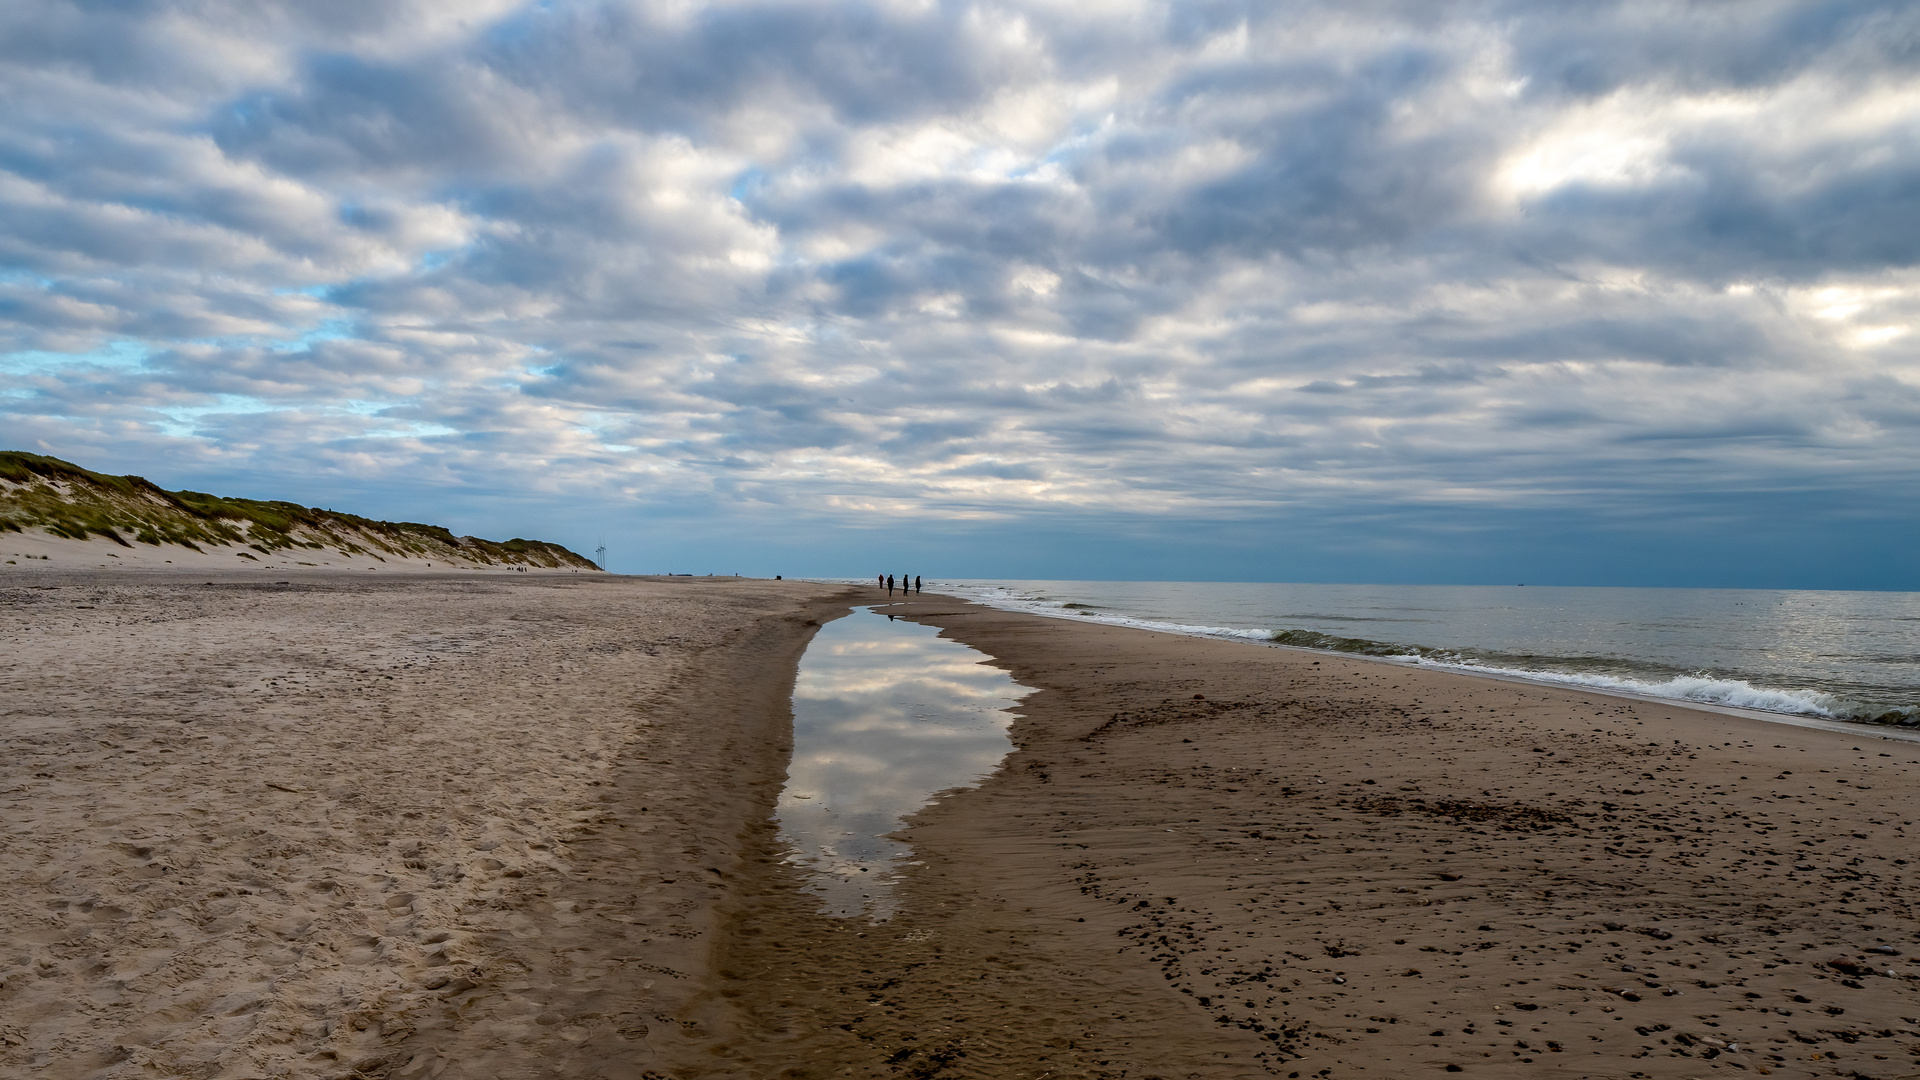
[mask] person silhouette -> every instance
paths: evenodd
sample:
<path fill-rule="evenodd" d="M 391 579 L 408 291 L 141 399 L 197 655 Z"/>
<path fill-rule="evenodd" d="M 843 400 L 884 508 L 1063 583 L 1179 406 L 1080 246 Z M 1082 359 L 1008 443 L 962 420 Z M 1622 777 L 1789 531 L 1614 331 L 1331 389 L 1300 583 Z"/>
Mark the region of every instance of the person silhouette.
<path fill-rule="evenodd" d="M 893 575 L 886 575 L 885 583 L 888 594 L 890 597 L 892 595 L 894 587 L 894 579 Z"/>
<path fill-rule="evenodd" d="M 914 578 L 914 589 L 916 594 L 919 594 L 922 590 L 922 584 L 921 579 L 917 574 Z"/>

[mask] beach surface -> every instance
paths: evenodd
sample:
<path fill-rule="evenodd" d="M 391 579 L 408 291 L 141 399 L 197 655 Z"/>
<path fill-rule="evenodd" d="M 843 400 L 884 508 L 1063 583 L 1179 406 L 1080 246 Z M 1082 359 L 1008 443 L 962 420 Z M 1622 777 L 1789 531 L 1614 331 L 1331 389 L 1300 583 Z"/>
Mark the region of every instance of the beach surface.
<path fill-rule="evenodd" d="M 1019 749 L 980 787 L 954 793 L 919 815 L 908 832 L 920 862 L 900 876 L 896 915 L 885 923 L 819 919 L 772 887 L 724 944 L 723 993 L 754 1040 L 718 1048 L 710 1076 L 1245 1077 L 1426 1076 L 1694 1077 L 1738 1073 L 1882 1078 L 1920 1075 L 1920 923 L 1914 918 L 1912 832 L 1920 747 L 1869 728 L 1841 734 L 1571 690 L 1495 681 L 1329 655 L 1035 617 L 930 597 L 879 609 L 939 626 L 1034 688 L 1011 732 Z"/>
<path fill-rule="evenodd" d="M 868 588 L 716 578 L 653 580 L 564 573 L 179 577 L 34 571 L 0 578 L 0 627 L 11 647 L 0 680 L 0 872 L 0 1075 L 60 1077 L 795 1077 L 1160 1078 L 1478 1075 L 1654 1078 L 1754 1074 L 1887 1078 L 1920 1075 L 1920 924 L 1910 903 L 1918 746 L 1869 729 L 1835 732 L 1357 659 L 1008 613 L 931 595 L 905 603 Z M 900 833 L 915 846 L 884 921 L 821 915 L 772 820 L 787 761 L 794 667 L 816 628 L 859 603 L 937 626 L 1034 690 L 1015 712 L 1013 755 L 983 783 L 940 798 Z"/>
<path fill-rule="evenodd" d="M 649 1075 L 700 1033 L 679 1020 L 700 991 L 742 832 L 762 827 L 780 780 L 793 667 L 833 586 L 712 578 L 653 581 L 564 572 L 358 575 L 305 571 L 184 578 L 126 570 L 86 575 L 10 570 L 0 581 L 0 733 L 0 927 L 0 1075 L 46 1077 L 447 1077 Z"/>

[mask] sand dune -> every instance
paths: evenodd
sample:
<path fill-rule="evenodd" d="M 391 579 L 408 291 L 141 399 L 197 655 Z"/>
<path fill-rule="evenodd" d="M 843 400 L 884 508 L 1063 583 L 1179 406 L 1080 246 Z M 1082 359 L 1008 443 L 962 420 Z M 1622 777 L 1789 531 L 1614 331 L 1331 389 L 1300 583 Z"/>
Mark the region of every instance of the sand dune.
<path fill-rule="evenodd" d="M 168 491 L 142 477 L 103 475 L 59 459 L 16 451 L 0 451 L 0 574 L 12 567 L 73 569 L 322 569 L 395 570 L 500 568 L 509 570 L 552 569 L 598 572 L 596 564 L 558 544 L 535 540 L 488 541 L 422 523 L 382 521 L 290 502 L 223 497 L 190 491 Z"/>
<path fill-rule="evenodd" d="M 315 549 L 253 549 L 244 544 L 212 545 L 190 548 L 176 544 L 117 544 L 99 537 L 80 540 L 54 535 L 39 528 L 0 534 L 0 583 L 17 570 L 57 570 L 66 572 L 140 570 L 229 573 L 236 570 L 253 571 L 255 578 L 280 577 L 279 571 L 321 571 L 336 570 L 420 573 L 433 571 L 467 573 L 482 569 L 497 574 L 551 570 L 555 568 L 514 562 L 484 563 L 449 550 L 422 552 L 374 549 L 362 546 Z M 567 573 L 599 574 L 597 567 L 564 567 Z"/>

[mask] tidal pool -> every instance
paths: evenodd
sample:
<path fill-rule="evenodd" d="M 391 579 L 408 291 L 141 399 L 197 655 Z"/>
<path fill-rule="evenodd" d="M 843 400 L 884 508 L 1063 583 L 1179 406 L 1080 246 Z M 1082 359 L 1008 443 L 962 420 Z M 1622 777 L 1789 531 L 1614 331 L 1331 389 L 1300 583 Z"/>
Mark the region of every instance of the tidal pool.
<path fill-rule="evenodd" d="M 820 896 L 823 914 L 887 919 L 891 912 L 890 888 L 893 874 L 913 856 L 910 846 L 889 836 L 940 792 L 975 783 L 996 768 L 1010 749 L 1008 708 L 1030 692 L 972 648 L 937 636 L 937 628 L 890 618 L 870 607 L 823 626 L 802 657 L 793 698 L 794 751 L 777 814 L 789 861 L 810 871 L 808 887 Z"/>

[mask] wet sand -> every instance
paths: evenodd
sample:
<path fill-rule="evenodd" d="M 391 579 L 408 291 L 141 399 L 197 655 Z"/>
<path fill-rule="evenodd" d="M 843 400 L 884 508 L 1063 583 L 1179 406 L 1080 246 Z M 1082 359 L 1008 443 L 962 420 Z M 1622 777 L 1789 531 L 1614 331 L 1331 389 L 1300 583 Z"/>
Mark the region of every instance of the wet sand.
<path fill-rule="evenodd" d="M 1038 618 L 929 597 L 895 608 L 991 655 L 1033 693 L 1012 732 L 1019 749 L 996 776 L 921 813 L 908 833 L 923 861 L 900 881 L 898 915 L 881 924 L 819 918 L 777 884 L 777 863 L 723 936 L 720 991 L 706 1013 L 714 1028 L 755 1033 L 721 1045 L 688 1076 L 1191 1077 L 1485 1075 L 1650 1078 L 1734 1075 L 1889 1077 L 1920 1075 L 1920 926 L 1912 906 L 1912 823 L 1920 748 L 1869 730 L 1839 735 L 1655 704 L 1271 648 Z"/>

